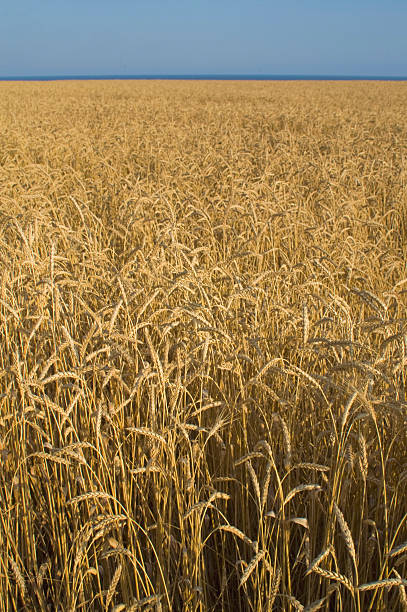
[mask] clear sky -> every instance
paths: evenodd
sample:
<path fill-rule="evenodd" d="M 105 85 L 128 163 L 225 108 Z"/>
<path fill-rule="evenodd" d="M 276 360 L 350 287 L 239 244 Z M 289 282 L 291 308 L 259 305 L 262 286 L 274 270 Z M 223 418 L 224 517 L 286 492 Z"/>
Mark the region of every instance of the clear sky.
<path fill-rule="evenodd" d="M 280 74 L 380 75 L 387 76 L 407 75 L 407 0 L 112 0 L 0 0 L 0 76 L 147 74 Z"/>

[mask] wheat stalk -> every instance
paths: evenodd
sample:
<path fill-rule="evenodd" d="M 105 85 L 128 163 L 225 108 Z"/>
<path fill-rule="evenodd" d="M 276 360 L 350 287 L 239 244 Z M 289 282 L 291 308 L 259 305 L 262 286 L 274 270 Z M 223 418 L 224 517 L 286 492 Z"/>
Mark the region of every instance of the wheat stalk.
<path fill-rule="evenodd" d="M 18 585 L 21 596 L 24 600 L 26 593 L 27 590 L 25 581 L 22 573 L 18 565 L 12 557 L 9 557 L 9 561 L 17 584 Z"/>
<path fill-rule="evenodd" d="M 266 551 L 262 550 L 261 550 L 253 557 L 243 573 L 240 581 L 239 586 L 242 587 L 247 581 L 260 562 L 264 557 L 266 555 Z"/>
<path fill-rule="evenodd" d="M 240 530 L 234 526 L 225 524 L 220 526 L 215 529 L 231 533 L 236 536 L 240 539 L 245 542 L 251 547 L 255 549 L 258 545 L 257 542 L 254 542 L 249 538 Z"/>
<path fill-rule="evenodd" d="M 406 587 L 407 585 L 403 584 L 400 584 L 399 589 L 400 596 L 400 600 L 402 607 L 403 612 L 407 612 L 407 600 Z M 399 573 L 393 568 L 393 571 L 397 578 L 401 581 L 402 581 L 402 579 Z"/>
<path fill-rule="evenodd" d="M 333 507 L 334 513 L 337 519 L 341 529 L 343 535 L 345 540 L 346 546 L 350 554 L 354 564 L 355 569 L 357 567 L 356 554 L 355 548 L 351 532 L 346 522 L 342 512 L 334 501 Z"/>
<path fill-rule="evenodd" d="M 113 598 L 119 581 L 121 576 L 122 570 L 122 564 L 119 564 L 116 569 L 113 576 L 108 590 L 106 596 L 105 605 L 105 609 L 107 610 Z"/>
<path fill-rule="evenodd" d="M 405 552 L 407 552 L 407 541 L 403 543 L 394 548 L 389 551 L 388 556 L 391 557 L 397 556 Z"/>
<path fill-rule="evenodd" d="M 322 490 L 322 486 L 315 484 L 302 484 L 297 486 L 288 493 L 284 500 L 284 506 L 300 493 L 304 492 L 305 491 L 318 491 Z"/>
<path fill-rule="evenodd" d="M 321 552 L 311 563 L 307 569 L 306 574 L 307 575 L 314 571 L 315 568 L 320 566 L 319 565 L 323 562 L 322 561 L 328 557 L 328 555 L 332 553 L 332 547 L 328 545 L 328 548 Z"/>
<path fill-rule="evenodd" d="M 389 579 L 384 579 L 360 585 L 356 587 L 359 592 L 374 590 L 385 588 L 398 587 L 403 587 L 407 586 L 407 581 L 401 578 Z"/>

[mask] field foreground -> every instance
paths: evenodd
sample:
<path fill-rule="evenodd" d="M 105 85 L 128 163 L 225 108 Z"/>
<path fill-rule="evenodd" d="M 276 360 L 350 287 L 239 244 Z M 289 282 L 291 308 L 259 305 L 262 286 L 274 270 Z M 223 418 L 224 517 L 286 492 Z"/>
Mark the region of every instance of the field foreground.
<path fill-rule="evenodd" d="M 271 611 L 276 610 L 407 610 L 407 189 L 407 83 L 293 83 L 135 82 L 0 83 L 0 594 L 0 611 L 197 610 Z"/>

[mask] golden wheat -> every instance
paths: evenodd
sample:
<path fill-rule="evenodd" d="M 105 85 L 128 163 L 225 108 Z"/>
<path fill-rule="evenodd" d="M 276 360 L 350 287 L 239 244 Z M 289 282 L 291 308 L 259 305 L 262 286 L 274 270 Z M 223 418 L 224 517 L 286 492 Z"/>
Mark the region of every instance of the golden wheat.
<path fill-rule="evenodd" d="M 407 290 L 407 124 L 405 83 L 125 82 L 0 83 L 0 612 L 11 610 L 239 610 L 406 610 Z"/>

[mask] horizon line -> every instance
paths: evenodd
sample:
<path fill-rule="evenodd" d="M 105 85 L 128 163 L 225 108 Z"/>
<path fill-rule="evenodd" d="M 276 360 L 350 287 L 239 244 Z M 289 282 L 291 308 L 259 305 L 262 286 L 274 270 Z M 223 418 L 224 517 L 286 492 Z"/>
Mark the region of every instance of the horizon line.
<path fill-rule="evenodd" d="M 25 81 L 46 80 L 50 81 L 65 80 L 166 80 L 277 80 L 379 80 L 383 81 L 388 80 L 396 80 L 403 81 L 407 80 L 407 75 L 381 75 L 345 74 L 307 74 L 239 73 L 207 73 L 163 74 L 157 73 L 143 74 L 60 74 L 28 75 L 0 75 L 0 81 Z"/>

